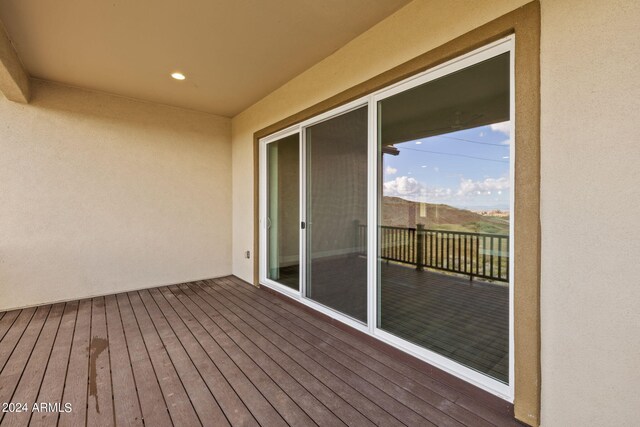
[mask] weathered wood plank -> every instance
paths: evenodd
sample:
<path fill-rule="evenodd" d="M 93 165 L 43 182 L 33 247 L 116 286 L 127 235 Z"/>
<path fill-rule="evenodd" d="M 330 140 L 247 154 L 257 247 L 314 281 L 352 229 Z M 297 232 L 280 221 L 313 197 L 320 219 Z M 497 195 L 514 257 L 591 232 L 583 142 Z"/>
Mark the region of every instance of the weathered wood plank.
<path fill-rule="evenodd" d="M 102 425 L 246 425 L 385 425 L 516 426 L 518 422 L 466 394 L 465 387 L 460 388 L 405 360 L 398 360 L 369 343 L 274 295 L 247 285 L 235 277 L 217 279 L 73 302 L 0 313 L 0 399 L 72 404 L 73 413 L 5 414 L 1 425 Z M 457 345 L 479 363 L 490 363 L 492 357 L 501 355 L 501 342 L 486 342 L 486 352 L 478 353 L 476 348 L 482 341 Z M 442 336 L 438 345 L 448 346 L 461 336 L 455 324 L 450 335 Z M 435 320 L 440 323 L 449 314 L 443 310 Z M 494 368 L 498 372 L 502 366 L 499 362 Z"/>
<path fill-rule="evenodd" d="M 29 426 L 56 426 L 58 419 L 59 410 L 65 408 L 62 398 L 74 331 L 75 327 L 78 310 L 78 302 L 74 301 L 66 304 L 59 328 L 56 336 L 37 400 L 39 402 L 47 402 L 60 405 L 58 411 L 32 413 Z"/>
<path fill-rule="evenodd" d="M 229 319 L 236 318 L 251 319 L 253 324 L 269 329 L 296 347 L 312 347 L 305 353 L 317 362 L 348 382 L 353 388 L 400 421 L 408 425 L 436 425 L 428 419 L 406 406 L 403 402 L 394 399 L 369 381 L 322 352 L 320 348 L 306 342 L 279 324 L 272 321 L 250 306 L 241 306 L 226 298 L 219 289 L 215 290 L 203 283 L 198 286 L 193 286 L 195 293 L 205 293 L 214 299 L 230 313 Z M 451 425 L 457 425 L 452 421 Z"/>
<path fill-rule="evenodd" d="M 89 350 L 91 322 L 91 315 L 92 305 L 90 299 L 84 299 L 79 302 L 76 324 L 70 354 L 67 374 L 64 387 L 62 402 L 71 404 L 72 408 L 71 412 L 60 413 L 58 426 L 80 426 L 86 423 L 88 385 L 89 359 Z"/>
<path fill-rule="evenodd" d="M 398 380 L 407 379 L 411 383 L 415 383 L 417 387 L 425 387 L 445 397 L 452 402 L 460 402 L 459 406 L 472 413 L 472 417 L 478 416 L 485 420 L 498 425 L 513 425 L 514 420 L 503 413 L 498 413 L 484 405 L 463 394 L 464 390 L 456 389 L 433 378 L 426 373 L 398 360 L 387 354 L 362 342 L 345 331 L 334 327 L 328 323 L 300 309 L 292 304 L 288 304 L 281 299 L 267 292 L 256 288 L 232 275 L 222 280 L 228 284 L 227 288 L 232 289 L 239 295 L 243 294 L 252 296 L 266 303 L 268 307 L 272 307 L 277 313 L 286 313 L 287 322 L 297 318 L 296 322 L 304 322 L 351 347 L 350 354 L 357 351 L 372 359 L 376 372 L 387 372 Z M 467 420 L 468 414 L 459 413 L 458 420 Z M 455 407 L 451 409 L 457 412 L 460 409 Z"/>
<path fill-rule="evenodd" d="M 126 294 L 120 294 L 116 296 L 128 349 L 140 403 L 143 420 L 145 425 L 164 427 L 173 425 L 161 388 L 146 347 L 131 306 L 129 298 Z"/>
<path fill-rule="evenodd" d="M 244 397 L 244 403 L 258 421 L 258 423 L 262 423 L 282 426 L 286 425 L 285 421 L 278 414 L 264 397 L 247 377 L 245 373 L 236 365 L 231 357 L 220 347 L 216 341 L 207 339 L 205 335 L 200 335 L 203 344 L 206 345 L 205 350 L 214 357 L 221 372 L 240 396 Z"/>
<path fill-rule="evenodd" d="M 227 420 L 214 397 L 176 335 L 148 291 L 138 291 L 138 295 L 142 301 L 169 356 L 184 386 L 188 396 L 199 418 L 203 424 L 210 422 L 214 425 L 223 426 L 230 425 Z"/>
<path fill-rule="evenodd" d="M 115 425 L 142 426 L 143 422 L 137 390 L 129 356 L 117 301 L 115 295 L 105 296 L 105 305 L 110 363 L 112 375 L 114 415 Z"/>
<path fill-rule="evenodd" d="M 233 283 L 224 279 L 217 279 L 215 291 L 237 304 L 257 310 L 268 320 L 281 325 L 289 331 L 302 339 L 320 349 L 327 355 L 387 393 L 395 397 L 407 406 L 428 419 L 435 422 L 439 425 L 456 425 L 452 418 L 466 425 L 483 426 L 490 426 L 490 423 L 463 408 L 451 404 L 450 400 L 396 372 L 367 355 L 359 351 L 354 347 L 335 338 L 331 335 L 316 328 L 311 324 L 262 298 L 257 294 L 246 294 L 236 288 Z"/>
<path fill-rule="evenodd" d="M 16 318 L 18 317 L 22 310 L 14 310 L 2 313 L 2 318 L 0 318 L 0 342 L 1 344 L 6 334 L 9 330 L 13 324 Z"/>
<path fill-rule="evenodd" d="M 166 300 L 159 290 L 152 290 L 151 293 L 176 332 L 194 363 L 202 374 L 204 379 L 217 400 L 229 421 L 233 425 L 257 426 L 258 424 L 254 417 L 232 386 L 237 383 L 236 377 L 241 373 L 232 371 L 227 380 L 221 370 L 229 374 L 229 367 L 233 362 L 216 344 L 204 329 L 184 306 L 177 300 Z M 246 400 L 248 396 L 244 396 Z"/>
<path fill-rule="evenodd" d="M 19 315 L 17 317 L 9 327 L 0 344 L 0 373 L 4 369 L 5 365 L 14 351 L 25 330 L 29 324 L 36 310 L 35 308 L 27 308 L 29 309 L 18 310 Z"/>
<path fill-rule="evenodd" d="M 128 296 L 155 372 L 174 424 L 181 424 L 193 426 L 202 425 L 179 376 L 148 314 L 142 301 L 136 292 L 129 292 Z"/>
<path fill-rule="evenodd" d="M 283 351 L 290 355 L 310 372 L 328 386 L 344 400 L 375 424 L 388 425 L 400 425 L 400 421 L 363 395 L 356 389 L 349 384 L 349 380 L 336 375 L 332 370 L 312 358 L 308 353 L 313 353 L 313 349 L 309 347 L 302 349 L 293 345 L 281 336 L 276 334 L 268 328 L 256 321 L 250 316 L 241 318 L 229 310 L 217 300 L 201 289 L 198 285 L 193 284 L 187 287 L 180 288 L 195 301 L 207 304 L 203 307 L 204 311 L 215 311 L 224 319 L 227 327 L 233 325 L 253 340 L 259 341 L 261 338 L 265 338 Z"/>
<path fill-rule="evenodd" d="M 34 314 L 11 355 L 7 361 L 0 375 L 0 402 L 10 402 L 16 388 L 33 350 L 35 344 L 40 334 L 51 309 L 51 306 L 42 306 L 37 308 Z M 0 413 L 0 422 L 3 420 L 4 412 Z"/>
<path fill-rule="evenodd" d="M 111 373 L 109 355 L 109 343 L 107 331 L 104 301 L 104 297 L 95 297 L 92 302 L 91 337 L 90 344 L 89 367 L 89 385 L 87 411 L 87 424 L 105 426 L 114 425 L 114 410 L 112 396 Z"/>
<path fill-rule="evenodd" d="M 25 412 L 8 413 L 2 421 L 2 425 L 14 427 L 28 425 L 36 400 L 49 359 L 54 341 L 58 330 L 65 304 L 61 303 L 53 305 L 38 337 L 27 364 L 22 373 L 22 377 L 10 401 L 15 402 L 22 402 L 27 404 L 29 411 Z"/>
<path fill-rule="evenodd" d="M 344 424 L 332 412 L 314 396 L 318 395 L 321 401 L 326 392 L 315 387 L 309 391 L 288 372 L 295 373 L 295 367 L 290 363 L 285 364 L 286 370 L 236 329 L 231 330 L 229 334 L 225 333 L 213 320 L 192 301 L 178 289 L 171 290 L 165 287 L 161 292 L 174 308 L 183 305 L 188 312 L 210 336 L 219 340 L 224 347 L 236 346 L 240 349 L 259 367 L 268 375 L 290 396 L 294 398 L 298 405 L 319 425 L 332 425 L 336 426 Z M 342 400 L 333 394 L 330 398 L 334 400 Z M 185 314 L 184 319 L 190 319 Z"/>
<path fill-rule="evenodd" d="M 285 393 L 239 348 L 233 342 L 229 337 L 216 331 L 209 331 L 214 333 L 208 337 L 203 334 L 198 336 L 202 343 L 208 345 L 207 350 L 213 353 L 217 361 L 229 359 L 229 363 L 226 369 L 227 378 L 232 379 L 237 369 L 248 379 L 234 383 L 239 387 L 238 393 L 247 398 L 247 404 L 256 418 L 269 424 L 286 425 L 285 421 L 291 425 L 309 425 L 314 423 L 296 404 L 289 396 Z M 195 310 L 192 305 L 182 310 L 180 314 L 186 320 L 193 320 L 189 323 L 193 325 L 196 320 L 188 309 L 195 311 L 199 315 L 198 322 L 203 316 Z M 180 306 L 180 301 L 173 298 L 176 308 Z M 207 331 L 201 327 L 200 333 Z M 172 294 L 167 297 L 172 299 Z M 261 405 L 256 404 L 261 401 Z M 260 397 L 264 396 L 264 400 Z"/>

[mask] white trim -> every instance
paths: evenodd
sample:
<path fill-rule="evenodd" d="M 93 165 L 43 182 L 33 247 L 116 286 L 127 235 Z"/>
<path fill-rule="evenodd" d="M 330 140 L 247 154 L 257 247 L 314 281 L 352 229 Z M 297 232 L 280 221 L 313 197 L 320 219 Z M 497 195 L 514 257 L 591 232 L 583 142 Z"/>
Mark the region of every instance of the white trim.
<path fill-rule="evenodd" d="M 260 283 L 292 298 L 307 306 L 383 341 L 503 399 L 513 403 L 514 393 L 514 285 L 513 281 L 515 265 L 514 261 L 515 185 L 515 81 L 514 64 L 515 36 L 511 35 L 363 97 L 301 122 L 260 140 L 260 253 Z M 264 166 L 266 159 L 266 143 L 300 132 L 300 221 L 306 221 L 306 128 L 368 104 L 368 181 L 367 185 L 368 201 L 367 224 L 377 224 L 378 214 L 377 181 L 378 177 L 377 128 L 377 103 L 381 100 L 491 58 L 510 51 L 510 107 L 511 129 L 510 164 L 510 239 L 509 316 L 509 384 L 505 384 L 450 359 L 377 328 L 378 259 L 377 227 L 367 226 L 367 260 L 368 300 L 367 325 L 361 322 L 318 303 L 306 297 L 306 228 L 300 232 L 300 290 L 297 291 L 265 278 L 266 246 L 266 236 L 263 219 L 266 211 L 266 171 Z"/>
<path fill-rule="evenodd" d="M 367 270 L 368 292 L 368 334 L 374 335 L 377 322 L 377 294 L 378 290 L 377 277 L 377 271 L 378 266 L 377 257 L 378 250 L 377 231 L 377 226 L 369 226 L 372 224 L 377 224 L 378 212 L 378 193 L 377 184 L 378 180 L 377 167 L 378 162 L 377 158 L 378 154 L 377 145 L 377 115 L 376 104 L 370 95 L 368 107 L 369 116 L 368 129 L 368 194 L 367 235 Z"/>
<path fill-rule="evenodd" d="M 265 286 L 282 293 L 295 299 L 298 300 L 300 299 L 300 292 L 296 290 L 286 286 L 271 279 L 266 278 L 261 281 L 260 285 Z"/>
<path fill-rule="evenodd" d="M 299 292 L 271 280 L 267 279 L 259 285 L 265 286 L 281 293 L 313 309 L 331 317 L 356 329 L 363 332 L 368 333 L 368 326 L 360 321 L 352 318 L 342 313 L 303 296 Z"/>
<path fill-rule="evenodd" d="M 261 145 L 265 145 L 269 143 L 274 142 L 297 133 L 300 132 L 300 125 L 296 124 L 272 134 L 260 139 Z"/>
<path fill-rule="evenodd" d="M 510 178 L 510 229 L 509 233 L 510 237 L 509 258 L 509 394 L 510 400 L 512 403 L 515 395 L 515 358 L 514 307 L 514 297 L 515 245 L 515 230 L 514 225 L 516 220 L 515 209 L 515 161 L 516 157 L 515 122 L 516 121 L 515 108 L 515 35 L 509 37 L 510 53 L 510 122 L 511 126 L 510 133 L 510 170 L 509 174 Z"/>
<path fill-rule="evenodd" d="M 307 271 L 306 267 L 307 263 L 306 244 L 306 226 L 307 222 L 306 213 L 306 129 L 300 126 L 300 142 L 299 151 L 300 155 L 299 160 L 299 181 L 300 185 L 299 212 L 300 221 L 305 223 L 305 228 L 300 230 L 300 244 L 299 285 L 299 294 L 297 298 L 301 300 L 306 291 L 306 283 Z"/>
<path fill-rule="evenodd" d="M 434 366 L 440 369 L 466 381 L 507 401 L 512 402 L 509 386 L 496 380 L 494 380 L 482 373 L 469 368 L 435 352 L 414 344 L 385 331 L 377 328 L 376 329 L 374 336 L 382 341 Z"/>

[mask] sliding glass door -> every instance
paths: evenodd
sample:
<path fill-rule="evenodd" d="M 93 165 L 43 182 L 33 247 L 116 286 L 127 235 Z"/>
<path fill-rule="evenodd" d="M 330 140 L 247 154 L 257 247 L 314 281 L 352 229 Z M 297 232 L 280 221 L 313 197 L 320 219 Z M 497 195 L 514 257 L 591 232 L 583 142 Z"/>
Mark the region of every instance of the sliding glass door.
<path fill-rule="evenodd" d="M 306 167 L 306 297 L 363 323 L 367 323 L 367 273 L 366 242 L 361 231 L 367 217 L 367 191 L 368 109 L 366 105 L 308 127 L 305 131 Z"/>
<path fill-rule="evenodd" d="M 510 400 L 513 396 L 513 224 L 514 116 L 513 37 L 509 37 L 465 56 L 304 121 L 260 141 L 261 186 L 260 190 L 261 232 L 260 282 L 292 297 L 306 305 Z"/>

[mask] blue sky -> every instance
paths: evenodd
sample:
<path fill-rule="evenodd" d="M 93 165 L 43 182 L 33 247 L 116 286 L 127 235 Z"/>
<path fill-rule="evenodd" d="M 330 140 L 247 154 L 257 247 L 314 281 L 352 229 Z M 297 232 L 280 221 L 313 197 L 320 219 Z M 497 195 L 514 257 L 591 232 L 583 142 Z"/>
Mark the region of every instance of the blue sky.
<path fill-rule="evenodd" d="M 509 209 L 509 191 L 510 122 L 504 122 L 412 141 L 394 145 L 401 153 L 397 156 L 385 154 L 383 160 L 383 192 L 385 196 L 393 196 L 415 201 L 446 204 L 460 208 L 473 209 Z"/>

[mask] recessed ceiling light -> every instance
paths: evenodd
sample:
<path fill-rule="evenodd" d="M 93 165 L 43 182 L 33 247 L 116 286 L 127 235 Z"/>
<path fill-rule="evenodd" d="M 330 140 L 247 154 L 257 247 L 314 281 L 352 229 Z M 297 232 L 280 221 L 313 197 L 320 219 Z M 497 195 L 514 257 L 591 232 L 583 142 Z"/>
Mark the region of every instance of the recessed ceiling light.
<path fill-rule="evenodd" d="M 186 79 L 185 75 L 179 72 L 175 72 L 171 74 L 171 77 L 177 80 L 184 80 Z"/>

